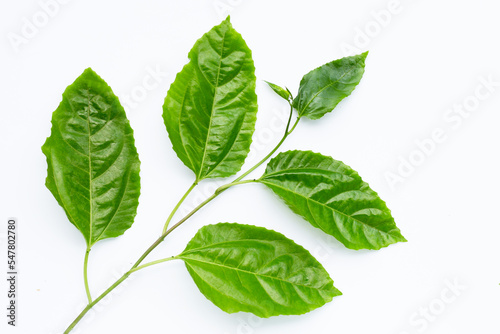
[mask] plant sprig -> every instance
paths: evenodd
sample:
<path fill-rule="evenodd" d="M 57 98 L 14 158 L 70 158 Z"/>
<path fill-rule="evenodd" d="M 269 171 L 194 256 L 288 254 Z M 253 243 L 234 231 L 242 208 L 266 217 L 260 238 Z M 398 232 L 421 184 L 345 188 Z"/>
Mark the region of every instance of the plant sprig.
<path fill-rule="evenodd" d="M 194 174 L 194 181 L 171 211 L 160 235 L 138 259 L 127 272 L 96 298 L 92 300 L 87 274 L 89 256 L 92 246 L 100 240 L 121 235 L 131 226 L 135 217 L 140 193 L 139 162 L 132 131 L 123 109 L 110 87 L 89 68 L 63 93 L 63 100 L 53 115 L 51 135 L 42 148 L 48 163 L 47 186 L 66 213 L 70 222 L 82 232 L 87 244 L 84 261 L 84 283 L 88 304 L 64 332 L 69 333 L 90 309 L 132 274 L 148 267 L 177 259 L 185 262 L 187 269 L 200 291 L 217 306 L 228 313 L 244 311 L 263 317 L 303 314 L 322 306 L 340 294 L 326 270 L 308 251 L 278 232 L 250 225 L 221 223 L 202 227 L 180 254 L 144 263 L 149 254 L 177 228 L 223 192 L 236 185 L 259 183 L 271 189 L 293 210 L 312 225 L 333 236 L 350 249 L 379 249 L 394 243 L 405 241 L 384 202 L 350 167 L 330 157 L 308 151 L 288 151 L 274 155 L 303 118 L 318 119 L 334 109 L 340 101 L 351 94 L 363 76 L 366 53 L 329 62 L 303 76 L 296 98 L 288 89 L 268 82 L 272 90 L 289 104 L 290 112 L 283 136 L 273 149 L 261 160 L 234 179 L 221 186 L 190 212 L 170 227 L 176 213 L 189 195 L 202 180 L 233 176 L 239 172 L 249 151 L 257 114 L 256 77 L 251 52 L 242 37 L 232 26 L 228 18 L 197 41 L 189 54 L 189 63 L 178 73 L 167 94 L 163 108 L 163 118 L 174 150 L 179 158 Z M 261 178 L 247 177 L 270 159 Z"/>

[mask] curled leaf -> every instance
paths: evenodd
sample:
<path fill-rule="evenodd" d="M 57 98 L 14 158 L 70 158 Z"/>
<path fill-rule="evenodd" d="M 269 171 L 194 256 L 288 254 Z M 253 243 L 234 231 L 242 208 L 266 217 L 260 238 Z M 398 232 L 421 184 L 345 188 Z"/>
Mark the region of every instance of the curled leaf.
<path fill-rule="evenodd" d="M 288 101 L 289 100 L 291 96 L 288 90 L 281 87 L 275 84 L 265 81 L 270 87 L 274 92 L 284 99 Z"/>

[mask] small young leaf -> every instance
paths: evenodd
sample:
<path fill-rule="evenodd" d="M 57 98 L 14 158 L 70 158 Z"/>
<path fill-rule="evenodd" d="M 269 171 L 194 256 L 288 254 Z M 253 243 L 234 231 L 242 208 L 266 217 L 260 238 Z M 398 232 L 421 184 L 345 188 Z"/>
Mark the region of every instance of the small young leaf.
<path fill-rule="evenodd" d="M 302 314 L 322 306 L 341 293 L 333 286 L 333 282 L 321 264 L 306 250 L 281 234 L 264 228 L 248 225 L 222 223 L 202 227 L 177 258 L 184 260 L 188 270 L 199 289 L 207 298 L 224 311 L 230 313 L 241 312 L 250 312 L 260 317 L 267 317 L 279 315 L 293 315 Z"/>
<path fill-rule="evenodd" d="M 288 101 L 290 98 L 290 92 L 285 89 L 277 85 L 267 81 L 265 81 L 273 90 L 276 93 L 281 97 L 286 100 Z"/>
<path fill-rule="evenodd" d="M 304 116 L 311 119 L 319 119 L 325 114 L 333 110 L 340 101 L 351 94 L 360 81 L 364 73 L 365 59 L 368 52 L 359 55 L 342 58 L 328 63 L 313 70 L 304 76 L 301 81 L 298 94 L 293 102 L 293 106 L 298 112 L 300 116 Z"/>
<path fill-rule="evenodd" d="M 47 157 L 48 169 L 46 185 L 65 211 L 71 223 L 80 230 L 89 247 L 100 240 L 121 235 L 132 225 L 136 212 L 140 190 L 140 163 L 134 142 L 133 133 L 123 108 L 109 86 L 90 67 L 65 90 L 62 101 L 52 117 L 52 130 L 41 150 Z"/>
<path fill-rule="evenodd" d="M 269 162 L 264 174 L 259 181 L 273 190 L 296 213 L 300 215 L 314 226 L 335 237 L 347 247 L 353 249 L 379 249 L 394 243 L 406 241 L 397 227 L 391 214 L 384 201 L 364 182 L 356 172 L 346 165 L 329 157 L 309 151 L 290 151 L 280 154 Z"/>
<path fill-rule="evenodd" d="M 177 75 L 167 94 L 163 108 L 163 118 L 175 152 L 185 165 L 195 173 L 197 182 L 206 178 L 225 177 L 230 176 L 239 171 L 248 153 L 255 125 L 257 108 L 257 98 L 255 92 L 255 69 L 250 50 L 239 33 L 234 30 L 228 18 L 197 41 L 189 54 L 190 61 Z"/>

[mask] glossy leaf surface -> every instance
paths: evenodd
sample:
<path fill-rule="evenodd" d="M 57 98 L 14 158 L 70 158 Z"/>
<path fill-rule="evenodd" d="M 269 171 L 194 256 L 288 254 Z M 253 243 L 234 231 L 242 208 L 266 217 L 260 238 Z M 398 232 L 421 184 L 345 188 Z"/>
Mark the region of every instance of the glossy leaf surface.
<path fill-rule="evenodd" d="M 356 172 L 346 165 L 329 157 L 309 151 L 289 151 L 280 154 L 269 162 L 265 173 L 259 181 L 267 186 L 280 196 L 293 211 L 301 216 L 314 226 L 335 237 L 347 247 L 353 249 L 378 249 L 397 242 L 406 241 L 398 229 L 390 212 L 385 203 L 361 178 Z"/>
<path fill-rule="evenodd" d="M 304 314 L 331 301 L 333 297 L 342 294 L 333 286 L 333 282 L 321 264 L 306 250 L 281 234 L 264 228 L 248 225 L 221 223 L 202 227 L 189 243 L 183 253 L 176 257 L 185 261 L 187 269 L 201 292 L 217 306 L 226 312 L 231 313 L 242 311 L 253 313 L 261 318 L 279 315 Z"/>
<path fill-rule="evenodd" d="M 293 106 L 298 112 L 300 116 L 304 116 L 311 119 L 316 119 L 320 118 L 325 114 L 333 110 L 340 101 L 351 94 L 360 81 L 364 73 L 365 59 L 368 53 L 366 52 L 359 55 L 341 58 L 314 69 L 303 77 L 300 83 L 299 91 L 293 102 Z"/>
<path fill-rule="evenodd" d="M 89 246 L 100 240 L 121 235 L 132 225 L 136 213 L 140 191 L 140 163 L 134 142 L 133 133 L 123 108 L 109 86 L 92 69 L 87 69 L 63 94 L 63 100 L 53 114 L 51 134 L 41 149 L 47 158 L 48 170 L 46 185 L 65 211 L 70 222 L 80 230 Z"/>
<path fill-rule="evenodd" d="M 195 173 L 198 181 L 206 178 L 225 177 L 232 175 L 239 171 L 248 153 L 255 125 L 257 108 L 257 100 L 255 92 L 255 70 L 251 52 L 239 33 L 234 30 L 228 18 L 197 41 L 189 54 L 190 61 L 177 75 L 167 94 L 163 108 L 163 118 L 175 152 L 185 165 Z"/>

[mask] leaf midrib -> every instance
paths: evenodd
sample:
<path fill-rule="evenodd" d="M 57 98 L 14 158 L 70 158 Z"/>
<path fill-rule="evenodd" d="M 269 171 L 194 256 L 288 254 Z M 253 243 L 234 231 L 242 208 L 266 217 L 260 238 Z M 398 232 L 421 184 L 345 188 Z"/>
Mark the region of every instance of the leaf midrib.
<path fill-rule="evenodd" d="M 87 88 L 87 114 L 88 136 L 88 147 L 89 169 L 89 201 L 90 205 L 89 216 L 89 234 L 88 247 L 92 244 L 93 220 L 93 204 L 92 173 L 92 169 L 91 146 L 91 138 L 90 115 L 90 111 L 91 107 L 90 100 L 90 90 L 91 89 Z"/>
<path fill-rule="evenodd" d="M 277 170 L 269 173 L 267 172 L 260 178 L 263 179 L 270 177 L 268 176 L 273 176 L 286 175 L 292 173 L 301 174 L 316 175 L 325 176 L 325 172 L 331 173 L 334 174 L 338 174 L 352 178 L 354 178 L 351 176 L 341 172 L 318 168 L 310 167 L 312 168 L 292 168 Z M 317 172 L 318 173 L 313 173 L 313 172 Z"/>
<path fill-rule="evenodd" d="M 203 169 L 207 151 L 208 141 L 210 134 L 212 126 L 213 118 L 215 107 L 216 102 L 217 90 L 219 88 L 219 84 L 220 70 L 222 65 L 223 57 L 224 46 L 227 30 L 225 30 L 223 34 L 222 39 L 220 54 L 220 59 L 217 74 L 216 81 L 214 87 L 214 94 L 212 106 L 211 111 L 209 126 L 207 130 L 207 135 L 205 139 L 205 142 L 203 156 L 198 173 L 197 177 L 197 181 L 201 181 L 201 176 Z M 200 72 L 203 73 L 201 70 L 200 68 Z"/>
<path fill-rule="evenodd" d="M 175 257 L 184 260 L 185 262 L 192 261 L 220 267 L 235 271 L 244 273 L 264 278 L 267 278 L 289 284 L 293 286 L 297 286 L 302 287 L 313 290 L 325 291 L 329 291 L 327 289 L 321 288 L 317 288 L 300 284 L 293 283 L 289 281 L 275 277 L 274 277 L 267 275 L 255 273 L 252 272 L 247 270 L 243 270 L 238 268 L 230 267 L 225 265 L 219 264 L 212 262 L 204 261 L 196 259 L 190 258 L 184 258 L 183 259 L 182 254 Z"/>
<path fill-rule="evenodd" d="M 329 206 L 316 200 L 307 197 L 302 194 L 294 192 L 284 187 L 278 185 L 274 183 L 263 181 L 265 180 L 261 180 L 258 182 L 260 182 L 271 187 L 276 187 L 282 189 L 287 192 L 295 194 L 307 200 L 318 204 L 338 213 L 346 217 L 351 219 L 356 222 L 364 226 L 375 230 L 390 236 L 393 237 L 398 237 L 393 235 L 388 232 L 384 231 L 359 220 L 349 215 Z M 379 209 L 377 208 L 372 208 L 375 209 Z"/>
<path fill-rule="evenodd" d="M 186 250 L 181 253 L 180 255 L 184 255 L 192 253 L 201 250 L 216 246 L 237 242 L 245 242 L 243 241 L 254 242 L 271 243 L 274 241 L 280 242 L 281 240 L 276 239 L 272 240 L 266 240 L 252 239 L 244 238 L 246 239 L 231 240 L 212 243 L 204 246 Z"/>
<path fill-rule="evenodd" d="M 316 93 L 309 101 L 306 105 L 300 112 L 301 115 L 317 96 L 323 91 L 329 87 L 337 83 L 344 77 L 348 74 L 355 70 L 355 68 L 352 68 L 352 69 L 344 73 L 341 77 L 325 86 Z"/>

